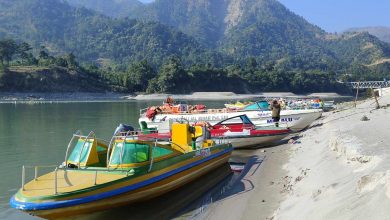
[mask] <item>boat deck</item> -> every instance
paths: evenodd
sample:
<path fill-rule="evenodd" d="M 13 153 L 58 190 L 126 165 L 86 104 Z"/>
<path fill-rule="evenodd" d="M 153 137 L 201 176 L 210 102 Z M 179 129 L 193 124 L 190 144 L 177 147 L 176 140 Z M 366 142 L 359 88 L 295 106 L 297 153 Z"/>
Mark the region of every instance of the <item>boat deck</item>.
<path fill-rule="evenodd" d="M 57 190 L 58 194 L 70 192 L 85 189 L 94 186 L 98 184 L 102 184 L 110 182 L 126 177 L 126 173 L 102 172 L 101 171 L 97 173 L 96 184 L 95 183 L 95 178 L 96 172 L 92 171 L 89 172 L 87 171 L 67 170 L 66 172 L 63 170 L 57 170 Z M 33 180 L 26 184 L 22 192 L 23 196 L 32 198 L 30 197 L 55 196 L 55 173 L 54 171 L 47 174 L 41 176 L 36 179 L 38 180 Z"/>

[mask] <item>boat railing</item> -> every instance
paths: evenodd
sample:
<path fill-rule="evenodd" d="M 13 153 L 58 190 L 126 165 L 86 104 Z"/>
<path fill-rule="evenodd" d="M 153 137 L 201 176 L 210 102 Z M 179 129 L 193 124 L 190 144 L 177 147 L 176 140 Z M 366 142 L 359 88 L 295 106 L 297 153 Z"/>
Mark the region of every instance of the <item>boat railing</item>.
<path fill-rule="evenodd" d="M 145 108 L 139 110 L 140 112 L 140 116 L 144 115 L 149 108 L 149 107 Z"/>
<path fill-rule="evenodd" d="M 151 154 L 151 158 L 150 165 L 148 171 L 149 173 L 152 169 L 152 168 L 154 160 L 154 151 L 157 146 L 157 139 L 156 139 L 153 146 L 152 147 Z"/>
<path fill-rule="evenodd" d="M 96 138 L 95 134 L 92 130 L 88 135 L 89 136 L 84 136 L 80 130 L 77 130 L 73 135 L 70 141 L 69 141 L 65 155 L 65 160 L 64 160 L 67 167 L 67 162 L 70 150 L 73 145 L 73 141 L 74 142 L 76 138 L 82 138 L 86 140 L 83 145 L 82 148 L 82 149 L 79 154 L 78 163 L 78 167 L 80 167 L 80 160 L 81 155 L 84 150 L 86 143 L 88 139 L 99 140 L 106 142 L 105 140 Z"/>
<path fill-rule="evenodd" d="M 34 170 L 34 180 L 37 181 L 38 179 L 38 175 L 40 167 L 41 168 L 53 168 L 59 166 L 57 165 L 43 165 L 31 166 L 23 165 L 22 168 L 22 191 L 26 190 L 25 189 L 26 172 L 26 168 L 33 168 Z"/>
<path fill-rule="evenodd" d="M 119 132 L 114 133 L 113 136 L 112 136 L 108 146 L 106 160 L 106 167 L 109 168 L 110 156 L 111 149 L 115 141 L 115 140 L 124 138 L 123 139 L 123 142 L 125 142 L 127 138 L 130 134 L 131 133 L 134 140 L 134 135 L 138 135 L 140 133 L 137 131 L 132 131 L 123 132 L 117 131 Z M 122 159 L 121 157 L 120 159 Z"/>
<path fill-rule="evenodd" d="M 58 171 L 62 170 L 66 172 L 70 170 L 65 166 L 51 165 L 39 165 L 33 166 L 23 165 L 22 168 L 22 188 L 21 186 L 22 191 L 25 191 L 26 179 L 26 169 L 31 168 L 29 169 L 33 168 L 34 170 L 34 181 L 39 181 L 38 174 L 39 176 L 39 170 L 43 168 L 55 168 L 54 171 L 54 183 L 53 185 L 55 194 L 58 194 Z M 84 172 L 82 171 L 89 172 L 95 172 L 94 175 L 94 185 L 97 185 L 98 175 L 99 172 L 126 172 L 127 177 L 128 176 L 131 169 L 127 170 L 122 170 L 103 168 L 96 169 L 90 168 L 87 168 L 83 169 L 77 169 L 78 173 L 79 171 Z"/>
<path fill-rule="evenodd" d="M 65 156 L 65 160 L 64 160 L 67 167 L 67 162 L 66 162 L 68 158 L 69 154 L 69 151 L 76 137 L 80 138 L 82 136 L 82 132 L 79 130 L 77 130 L 73 135 L 71 139 L 68 144 Z"/>
<path fill-rule="evenodd" d="M 220 136 L 212 139 L 218 144 L 228 144 L 230 143 L 230 139 L 226 138 L 228 137 L 222 136 Z"/>
<path fill-rule="evenodd" d="M 80 168 L 80 163 L 81 157 L 85 147 L 86 143 L 88 143 L 88 140 L 92 138 L 95 139 L 96 137 L 95 133 L 92 131 L 90 131 L 90 132 L 87 137 L 86 137 L 81 150 L 79 154 L 77 167 Z"/>
<path fill-rule="evenodd" d="M 127 131 L 123 139 L 122 146 L 121 144 L 120 159 L 120 168 L 122 168 L 123 160 L 123 154 L 125 143 L 127 139 L 127 138 L 130 134 L 132 131 Z M 132 136 L 133 138 L 134 140 L 134 136 Z"/>
<path fill-rule="evenodd" d="M 54 168 L 54 193 L 58 195 L 58 171 L 62 170 L 65 172 L 72 169 L 68 169 L 66 162 L 67 156 L 65 159 L 65 164 L 61 165 L 43 165 L 29 166 L 23 165 L 22 168 L 22 188 L 21 186 L 22 191 L 25 191 L 26 179 L 26 168 L 34 168 L 34 181 L 38 181 L 39 170 L 42 168 Z M 80 168 L 80 166 L 77 167 L 77 171 L 86 172 L 94 172 L 94 185 L 97 185 L 98 175 L 99 172 L 126 172 L 127 177 L 132 169 L 109 169 L 109 161 L 107 161 L 107 167 L 103 168 L 93 169 L 95 168 Z M 219 137 L 214 139 L 215 143 L 220 144 L 225 144 L 230 143 L 228 138 L 223 137 Z M 156 139 L 152 148 L 152 156 L 148 171 L 149 172 L 151 171 L 154 163 L 153 152 L 154 148 L 158 145 L 158 140 Z M 78 137 L 90 139 L 95 134 L 91 131 L 88 136 L 81 136 L 79 131 L 74 134 L 70 143 L 74 140 L 74 137 Z M 123 138 L 124 143 L 130 135 L 131 131 L 127 132 L 125 136 L 115 136 L 111 139 L 110 146 L 116 137 Z M 189 152 L 178 144 L 175 143 L 170 140 L 169 143 L 178 147 L 182 149 L 185 154 Z M 123 146 L 121 150 L 120 160 L 120 164 L 118 167 L 122 168 Z M 68 146 L 67 153 L 70 147 Z M 106 153 L 109 154 L 109 149 Z"/>

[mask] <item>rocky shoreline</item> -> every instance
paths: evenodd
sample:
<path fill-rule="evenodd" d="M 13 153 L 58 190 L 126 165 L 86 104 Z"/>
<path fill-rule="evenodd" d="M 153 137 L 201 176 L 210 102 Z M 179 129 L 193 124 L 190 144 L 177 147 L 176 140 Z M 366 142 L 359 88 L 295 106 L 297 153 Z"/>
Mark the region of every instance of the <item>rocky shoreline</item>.
<path fill-rule="evenodd" d="M 309 97 L 330 98 L 328 99 L 337 98 L 347 98 L 351 96 L 343 96 L 336 93 L 314 93 L 301 95 L 288 92 L 259 93 L 253 94 L 238 94 L 231 92 L 197 92 L 190 94 L 141 94 L 137 95 L 133 94 L 109 93 L 80 93 L 82 92 L 69 93 L 18 93 L 4 92 L 0 94 L 0 103 L 29 102 L 72 102 L 105 101 L 127 101 L 131 100 L 144 101 L 160 101 L 164 100 L 169 96 L 177 100 L 237 100 L 254 99 L 268 97 L 285 97 L 298 98 Z"/>

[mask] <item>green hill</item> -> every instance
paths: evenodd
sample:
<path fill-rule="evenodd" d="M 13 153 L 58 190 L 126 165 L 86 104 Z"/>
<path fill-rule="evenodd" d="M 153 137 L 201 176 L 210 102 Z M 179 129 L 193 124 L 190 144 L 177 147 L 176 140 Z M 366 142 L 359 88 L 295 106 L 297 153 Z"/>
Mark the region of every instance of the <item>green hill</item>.
<path fill-rule="evenodd" d="M 339 69 L 352 61 L 368 64 L 384 58 L 390 57 L 388 50 L 389 45 L 381 42 L 377 38 L 364 35 L 358 35 L 351 37 L 340 37 L 327 33 L 318 27 L 309 23 L 303 18 L 290 11 L 277 0 L 156 0 L 155 2 L 147 5 L 136 17 L 146 20 L 154 20 L 173 27 L 193 37 L 201 43 L 230 57 L 240 63 L 244 63 L 253 56 L 260 65 L 272 62 L 289 68 L 306 69 Z M 367 50 L 367 45 L 371 46 Z"/>

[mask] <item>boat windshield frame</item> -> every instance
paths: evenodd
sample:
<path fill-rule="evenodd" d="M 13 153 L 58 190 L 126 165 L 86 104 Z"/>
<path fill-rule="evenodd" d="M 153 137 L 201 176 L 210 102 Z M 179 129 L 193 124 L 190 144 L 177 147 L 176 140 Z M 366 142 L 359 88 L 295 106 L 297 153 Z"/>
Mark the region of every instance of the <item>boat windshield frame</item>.
<path fill-rule="evenodd" d="M 221 121 L 215 124 L 214 126 L 217 125 L 223 125 L 223 123 L 229 120 L 235 119 L 236 118 L 240 118 L 242 123 L 242 124 L 247 125 L 251 125 L 255 126 L 254 124 L 249 118 L 246 114 L 241 114 L 243 115 L 240 115 L 228 118 Z"/>

